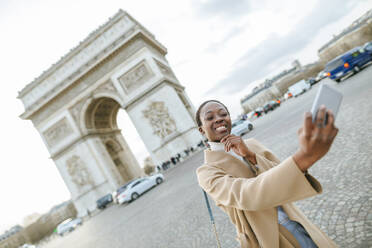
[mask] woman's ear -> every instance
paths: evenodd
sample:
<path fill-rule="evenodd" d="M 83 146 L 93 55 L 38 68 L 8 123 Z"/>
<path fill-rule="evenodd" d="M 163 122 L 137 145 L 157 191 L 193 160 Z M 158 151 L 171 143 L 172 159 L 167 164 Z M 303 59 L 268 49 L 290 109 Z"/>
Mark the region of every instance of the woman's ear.
<path fill-rule="evenodd" d="M 204 135 L 205 133 L 202 127 L 200 126 L 198 129 L 201 134 Z"/>

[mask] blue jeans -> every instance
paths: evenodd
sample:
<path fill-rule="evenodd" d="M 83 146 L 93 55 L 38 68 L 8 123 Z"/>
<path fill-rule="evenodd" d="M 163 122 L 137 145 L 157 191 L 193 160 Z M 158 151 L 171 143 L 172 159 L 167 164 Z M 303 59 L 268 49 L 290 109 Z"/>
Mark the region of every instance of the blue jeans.
<path fill-rule="evenodd" d="M 289 220 L 291 221 L 285 222 L 287 223 L 282 224 L 288 231 L 292 233 L 302 248 L 318 248 L 316 244 L 313 241 L 307 232 L 301 224 L 295 221 Z"/>

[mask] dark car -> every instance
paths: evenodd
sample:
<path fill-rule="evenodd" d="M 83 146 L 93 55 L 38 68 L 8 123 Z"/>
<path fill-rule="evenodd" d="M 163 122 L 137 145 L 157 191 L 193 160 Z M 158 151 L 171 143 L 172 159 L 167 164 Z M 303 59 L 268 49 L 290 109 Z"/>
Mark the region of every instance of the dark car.
<path fill-rule="evenodd" d="M 106 207 L 109 203 L 113 202 L 112 194 L 107 194 L 96 201 L 97 207 L 97 208 L 102 209 L 106 208 Z"/>
<path fill-rule="evenodd" d="M 269 102 L 273 105 L 274 109 L 280 106 L 280 100 L 273 100 Z"/>
<path fill-rule="evenodd" d="M 313 78 L 309 78 L 309 79 L 305 81 L 311 85 L 311 86 L 315 84 L 319 81 L 321 80 L 318 80 L 318 81 Z"/>
<path fill-rule="evenodd" d="M 273 111 L 275 108 L 279 106 L 279 103 L 275 101 L 271 101 L 267 102 L 264 106 L 263 109 L 265 113 L 265 114 L 269 112 L 269 111 Z"/>
<path fill-rule="evenodd" d="M 266 103 L 263 108 L 263 109 L 265 113 L 265 114 L 269 112 L 269 111 L 274 109 L 272 105 L 270 103 Z"/>
<path fill-rule="evenodd" d="M 258 107 L 258 108 L 254 110 L 254 116 L 258 117 L 257 118 L 261 116 L 263 115 L 261 114 L 265 111 L 264 110 L 262 107 Z"/>
<path fill-rule="evenodd" d="M 363 49 L 367 52 L 372 56 L 372 41 L 365 43 L 363 47 Z"/>
<path fill-rule="evenodd" d="M 360 71 L 362 67 L 370 61 L 371 61 L 371 55 L 362 48 L 360 47 L 356 47 L 341 55 L 332 60 L 326 64 L 325 71 L 328 77 L 336 81 L 336 82 L 340 82 L 342 78 L 350 74 L 356 73 Z"/>

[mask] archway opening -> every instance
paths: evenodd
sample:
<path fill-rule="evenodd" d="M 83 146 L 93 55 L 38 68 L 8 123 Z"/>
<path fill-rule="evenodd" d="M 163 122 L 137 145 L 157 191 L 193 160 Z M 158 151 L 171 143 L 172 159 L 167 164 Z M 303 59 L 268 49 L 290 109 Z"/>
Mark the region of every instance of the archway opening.
<path fill-rule="evenodd" d="M 105 97 L 101 97 L 103 98 L 96 99 L 91 103 L 86 112 L 85 121 L 86 126 L 88 130 L 93 131 L 98 131 L 111 130 L 118 129 L 116 119 L 117 114 L 120 107 L 119 103 L 112 99 Z"/>
<path fill-rule="evenodd" d="M 102 97 L 93 100 L 89 105 L 85 113 L 85 125 L 89 135 L 98 136 L 111 160 L 112 164 L 116 166 L 116 170 L 120 175 L 119 183 L 123 183 L 137 176 L 138 176 L 138 165 L 141 164 L 133 153 L 133 151 L 138 153 L 138 146 L 144 146 L 128 116 L 123 125 L 121 120 L 120 123 L 120 128 L 117 123 L 118 118 L 122 118 L 121 116 L 126 113 L 117 101 L 109 97 Z M 132 133 L 136 133 L 139 137 L 133 137 Z M 118 117 L 119 110 L 122 114 Z"/>
<path fill-rule="evenodd" d="M 144 165 L 144 161 L 147 157 L 151 156 L 150 155 L 138 132 L 136 128 L 132 122 L 129 116 L 125 110 L 120 108 L 117 115 L 117 124 L 119 128 L 119 129 L 124 130 L 123 135 L 128 144 L 137 160 L 140 166 L 143 167 Z"/>

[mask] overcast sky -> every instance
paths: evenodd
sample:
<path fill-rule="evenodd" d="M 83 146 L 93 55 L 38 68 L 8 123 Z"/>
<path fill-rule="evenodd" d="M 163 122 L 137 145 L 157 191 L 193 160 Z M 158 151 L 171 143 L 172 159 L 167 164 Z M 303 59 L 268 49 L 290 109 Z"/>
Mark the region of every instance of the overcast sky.
<path fill-rule="evenodd" d="M 147 1 L 142 0 L 124 1 L 95 1 L 66 0 L 62 1 L 18 1 L 2 0 L 0 4 L 0 65 L 2 78 L 0 96 L 2 113 L 1 126 L 2 133 L 1 137 L 0 194 L 1 198 L 0 217 L 0 231 L 22 221 L 23 216 L 36 212 L 42 213 L 48 211 L 52 206 L 70 198 L 70 194 L 67 189 L 38 133 L 30 121 L 24 121 L 18 117 L 24 110 L 22 103 L 16 98 L 20 90 L 74 47 L 90 33 L 105 22 L 121 8 L 125 10 L 152 32 L 160 42 L 168 48 L 167 58 L 180 82 L 186 87 L 186 91 L 195 106 L 210 98 L 218 99 L 227 104 L 233 116 L 238 115 L 241 111 L 239 100 L 251 90 L 253 86 L 268 77 L 290 67 L 293 60 L 298 59 L 304 64 L 318 60 L 317 50 L 332 37 L 372 7 L 372 0 L 335 0 L 319 1 L 274 0 L 246 1 L 242 0 L 176 1 L 169 0 Z M 147 154 L 126 114 L 120 110 L 118 121 L 124 135 L 140 163 Z"/>

